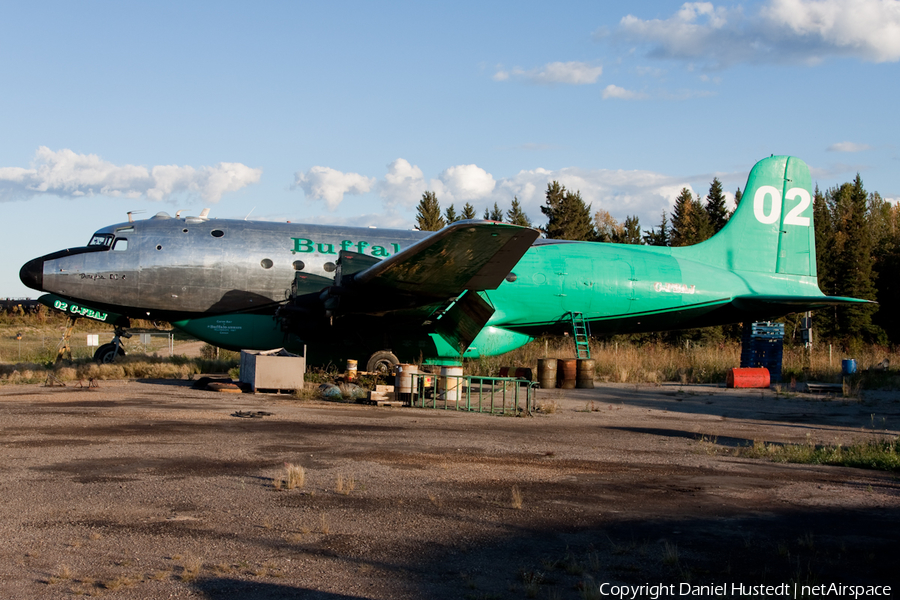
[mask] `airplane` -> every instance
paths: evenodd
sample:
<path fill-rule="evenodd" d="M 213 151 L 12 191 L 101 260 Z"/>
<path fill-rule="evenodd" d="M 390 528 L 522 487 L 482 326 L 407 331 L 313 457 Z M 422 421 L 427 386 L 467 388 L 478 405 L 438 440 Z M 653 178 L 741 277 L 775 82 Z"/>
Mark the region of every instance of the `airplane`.
<path fill-rule="evenodd" d="M 741 203 L 723 229 L 705 242 L 685 247 L 663 247 L 542 239 L 536 230 L 493 221 L 461 220 L 435 232 L 214 219 L 158 213 L 154 217 L 111 225 L 94 232 L 86 246 L 58 251 L 29 261 L 20 270 L 20 280 L 30 288 L 47 292 L 39 300 L 75 318 L 86 318 L 113 324 L 117 337 L 98 349 L 94 359 L 105 363 L 124 353 L 118 338 L 126 336 L 132 318 L 165 321 L 201 340 L 230 350 L 282 348 L 307 355 L 312 363 L 364 357 L 367 370 L 389 372 L 400 362 L 459 364 L 460 359 L 501 354 L 522 346 L 541 334 L 571 331 L 574 315 L 580 315 L 594 333 L 632 333 L 671 330 L 769 319 L 828 306 L 869 302 L 859 299 L 826 296 L 818 289 L 810 173 L 802 159 L 773 155 L 758 162 L 749 175 Z"/>

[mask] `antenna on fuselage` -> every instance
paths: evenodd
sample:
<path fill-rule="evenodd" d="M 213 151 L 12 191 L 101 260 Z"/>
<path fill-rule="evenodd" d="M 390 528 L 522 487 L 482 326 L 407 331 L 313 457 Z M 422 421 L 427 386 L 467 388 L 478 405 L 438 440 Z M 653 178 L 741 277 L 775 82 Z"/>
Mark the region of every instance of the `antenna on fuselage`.
<path fill-rule="evenodd" d="M 246 221 L 255 209 L 257 207 L 253 207 L 249 213 L 246 215 L 244 220 Z"/>
<path fill-rule="evenodd" d="M 128 211 L 127 213 L 128 217 L 128 221 L 129 223 L 133 223 L 134 222 L 133 215 L 138 214 L 145 212 L 144 210 L 137 210 L 133 211 Z"/>
<path fill-rule="evenodd" d="M 180 218 L 180 216 L 183 211 L 183 209 L 177 211 L 175 217 L 176 219 Z"/>

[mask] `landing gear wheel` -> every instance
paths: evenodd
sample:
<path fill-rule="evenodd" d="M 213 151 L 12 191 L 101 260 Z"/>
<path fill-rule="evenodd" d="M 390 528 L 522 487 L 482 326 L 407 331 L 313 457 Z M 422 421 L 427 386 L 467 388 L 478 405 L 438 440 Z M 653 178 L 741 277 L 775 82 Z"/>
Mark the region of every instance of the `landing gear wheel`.
<path fill-rule="evenodd" d="M 399 359 L 390 351 L 383 350 L 375 353 L 370 357 L 367 363 L 367 371 L 371 373 L 376 373 L 383 376 L 388 376 L 393 374 L 397 365 L 399 364 Z"/>
<path fill-rule="evenodd" d="M 117 353 L 116 343 L 106 343 L 108 344 L 101 345 L 94 354 L 93 360 L 101 364 L 109 364 L 114 362 L 117 357 L 125 357 L 125 352 L 120 346 Z"/>

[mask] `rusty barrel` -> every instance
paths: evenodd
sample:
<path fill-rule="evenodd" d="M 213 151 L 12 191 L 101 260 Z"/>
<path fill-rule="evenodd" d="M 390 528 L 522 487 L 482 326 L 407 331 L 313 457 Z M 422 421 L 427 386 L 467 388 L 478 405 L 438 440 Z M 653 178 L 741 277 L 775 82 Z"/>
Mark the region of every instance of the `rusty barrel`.
<path fill-rule="evenodd" d="M 594 389 L 594 383 L 595 361 L 592 359 L 577 359 L 576 376 L 576 388 L 583 389 Z"/>
<path fill-rule="evenodd" d="M 770 385 L 770 375 L 768 369 L 764 368 L 733 368 L 728 371 L 726 378 L 726 387 L 731 388 L 768 388 Z"/>
<path fill-rule="evenodd" d="M 547 358 L 538 360 L 538 379 L 541 389 L 548 389 L 555 388 L 557 384 L 557 369 L 558 363 L 557 359 L 552 359 Z"/>
<path fill-rule="evenodd" d="M 396 366 L 395 387 L 398 394 L 413 394 L 413 381 L 412 374 L 419 372 L 416 365 L 408 364 L 400 364 Z"/>
<path fill-rule="evenodd" d="M 563 389 L 573 389 L 576 387 L 577 375 L 577 359 L 558 359 L 557 376 L 558 386 Z"/>

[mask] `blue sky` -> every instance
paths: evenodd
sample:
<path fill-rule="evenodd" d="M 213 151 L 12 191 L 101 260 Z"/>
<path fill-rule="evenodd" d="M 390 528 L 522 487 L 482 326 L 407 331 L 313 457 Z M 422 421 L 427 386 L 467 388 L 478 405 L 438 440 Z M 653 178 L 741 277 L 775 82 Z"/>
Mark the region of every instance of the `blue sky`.
<path fill-rule="evenodd" d="M 28 259 L 66 247 L 84 245 L 96 228 L 127 220 L 126 211 L 197 213 L 210 206 L 211 217 L 260 219 L 412 228 L 417 201 L 425 190 L 435 191 L 443 207 L 471 202 L 481 212 L 496 201 L 505 210 L 516 195 L 537 225 L 547 183 L 555 178 L 619 220 L 636 213 L 645 229 L 655 225 L 683 186 L 705 195 L 712 177 L 719 176 L 729 194 L 743 184 L 754 162 L 772 153 L 804 158 L 823 189 L 862 175 L 866 188 L 900 200 L 897 101 L 900 80 L 900 0 L 765 0 L 761 2 L 677 3 L 524 2 L 144 3 L 116 2 L 0 3 L 0 209 L 4 240 L 0 274 L 0 297 L 37 296 L 18 282 L 18 269 Z"/>

